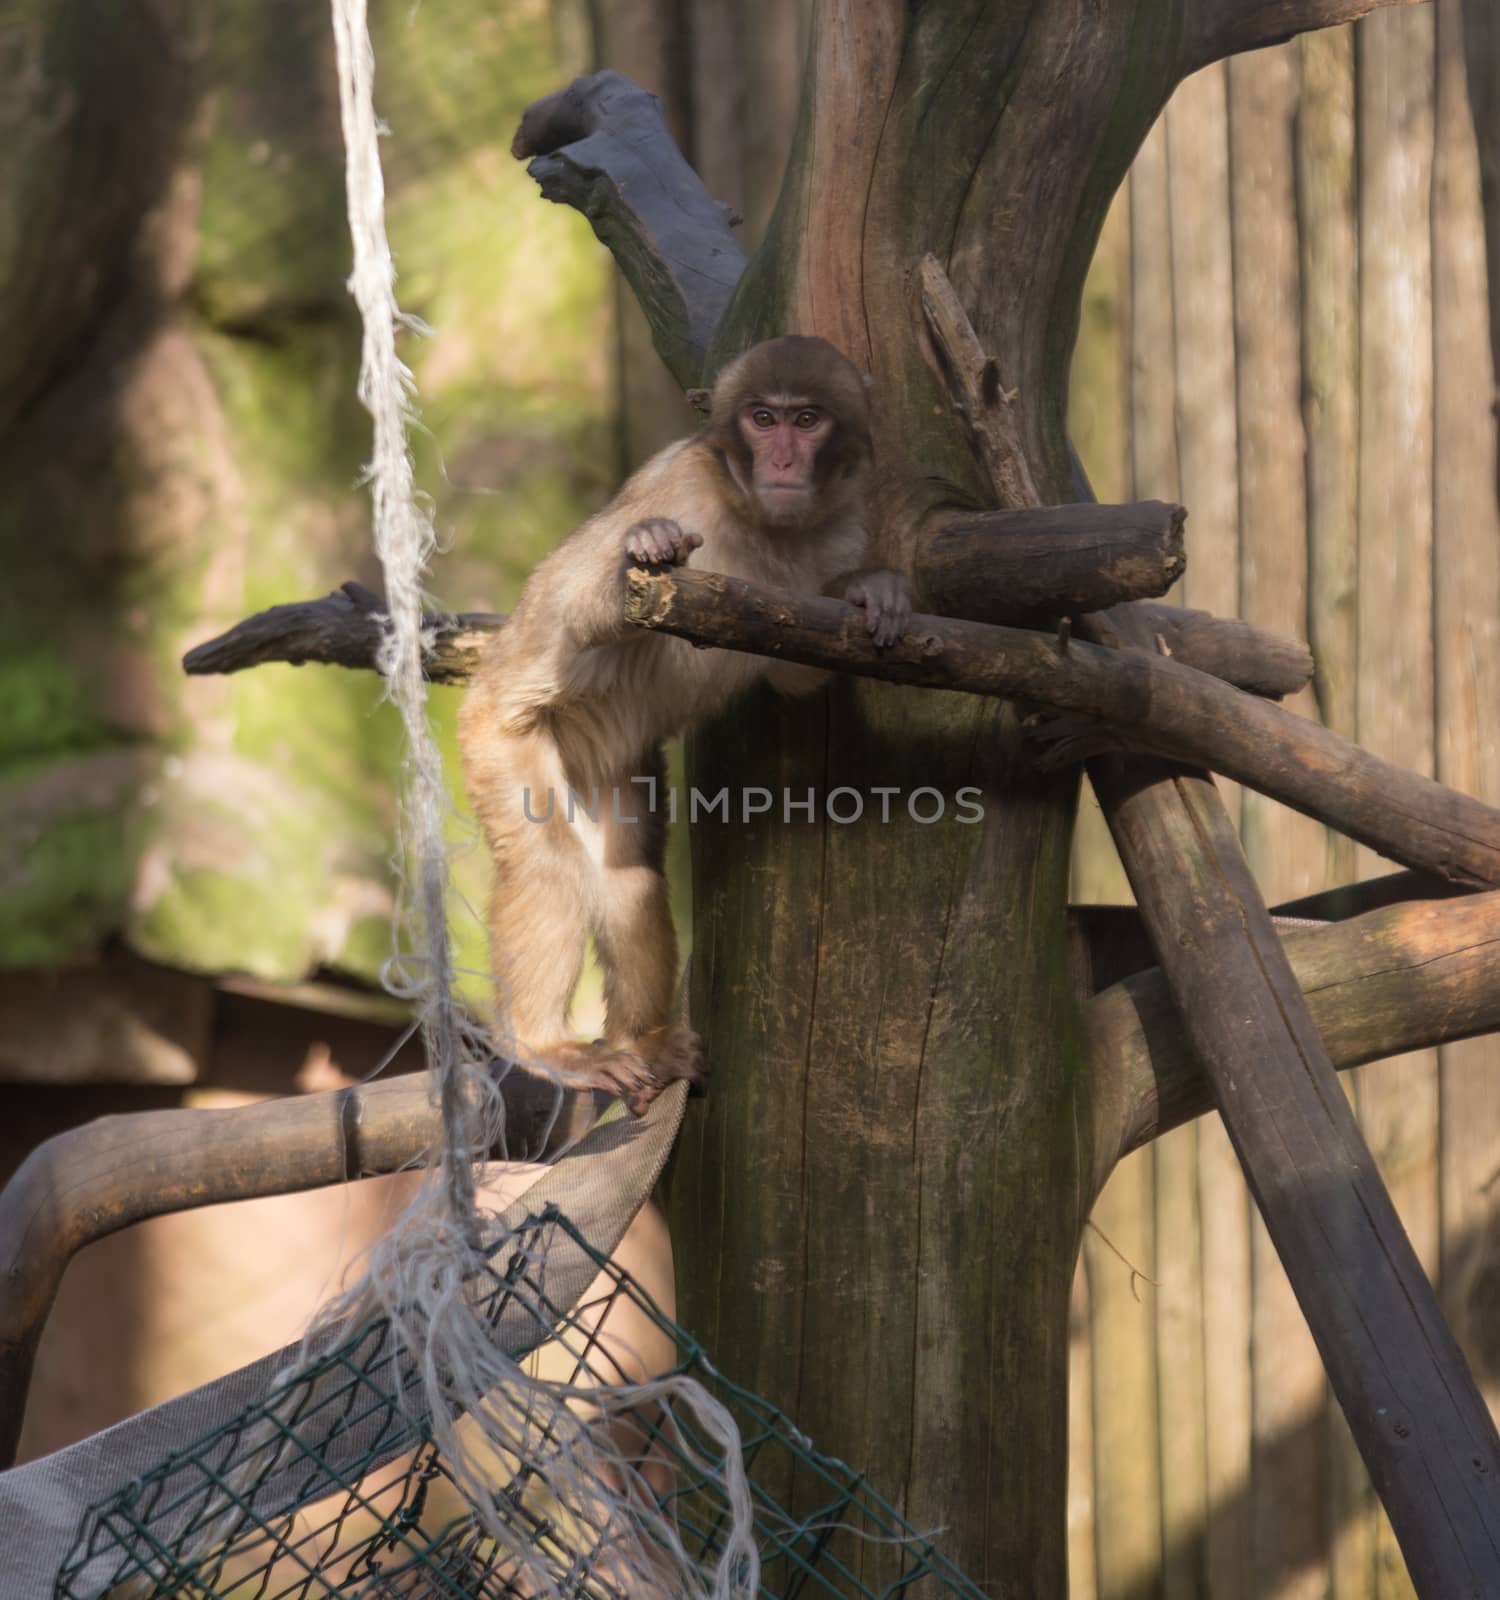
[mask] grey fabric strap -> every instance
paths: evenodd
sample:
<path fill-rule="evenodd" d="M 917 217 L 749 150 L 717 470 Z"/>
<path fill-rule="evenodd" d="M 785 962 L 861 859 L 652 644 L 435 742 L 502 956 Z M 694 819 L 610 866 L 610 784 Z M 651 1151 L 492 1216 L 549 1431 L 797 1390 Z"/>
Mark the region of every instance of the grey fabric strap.
<path fill-rule="evenodd" d="M 86 1511 L 189 1444 L 216 1433 L 262 1399 L 299 1349 L 292 1344 L 223 1378 L 142 1413 L 51 1455 L 0 1474 L 0 1600 L 39 1600 L 53 1593 L 59 1569 L 77 1544 Z M 566 1216 L 594 1252 L 611 1254 L 659 1178 L 683 1116 L 687 1085 L 678 1083 L 665 1090 L 641 1120 L 622 1117 L 593 1128 L 572 1151 L 558 1159 L 499 1221 L 500 1229 L 513 1228 L 551 1203 Z M 327 1479 L 310 1473 L 307 1459 L 291 1450 L 284 1467 L 266 1474 L 255 1493 L 254 1514 L 270 1518 L 327 1489 Z M 598 1271 L 593 1259 L 565 1235 L 557 1235 L 546 1266 L 548 1298 L 562 1309 L 582 1297 Z M 381 1453 L 391 1419 L 377 1412 L 353 1427 L 337 1421 L 315 1447 L 335 1468 Z M 119 1552 L 103 1552 L 71 1580 L 73 1594 L 102 1594 L 119 1563 Z M 517 1357 L 537 1341 L 532 1317 L 502 1318 L 497 1325 L 497 1344 Z M 354 1329 L 335 1327 L 320 1337 L 314 1353 L 346 1340 Z M 411 1446 L 404 1432 L 383 1451 L 386 1459 Z M 170 1516 L 159 1527 L 165 1539 L 174 1536 Z"/>

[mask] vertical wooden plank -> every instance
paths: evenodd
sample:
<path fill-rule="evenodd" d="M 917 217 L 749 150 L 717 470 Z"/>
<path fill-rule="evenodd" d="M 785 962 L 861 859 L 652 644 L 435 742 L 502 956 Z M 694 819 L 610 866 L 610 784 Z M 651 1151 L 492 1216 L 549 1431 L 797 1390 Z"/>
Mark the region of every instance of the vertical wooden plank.
<path fill-rule="evenodd" d="M 1306 443 L 1308 582 L 1307 635 L 1315 656 L 1314 692 L 1323 723 L 1351 738 L 1357 731 L 1357 420 L 1358 388 L 1357 259 L 1353 31 L 1339 28 L 1307 36 L 1297 43 L 1300 83 L 1295 152 L 1300 254 L 1302 417 Z M 1325 829 L 1326 883 L 1352 882 L 1357 869 L 1354 841 Z"/>
<path fill-rule="evenodd" d="M 1102 228 L 1083 292 L 1079 330 L 1069 374 L 1069 432 L 1100 500 L 1128 500 L 1130 496 L 1131 444 L 1129 409 L 1130 313 L 1131 179 L 1127 176 L 1114 197 Z"/>
<path fill-rule="evenodd" d="M 1233 281 L 1228 189 L 1227 74 L 1217 65 L 1184 82 L 1166 111 L 1175 364 L 1176 428 L 1182 500 L 1189 510 L 1189 557 L 1182 602 L 1232 617 L 1239 609 L 1238 477 L 1233 338 Z M 1207 1592 L 1219 1600 L 1236 1600 L 1249 1594 L 1247 1498 L 1251 1463 L 1249 1200 L 1236 1160 L 1219 1120 L 1206 1118 L 1198 1129 L 1204 1323 L 1203 1376 L 1212 1414 L 1205 1438 Z M 1231 816 L 1238 814 L 1237 793 L 1227 784 L 1222 791 Z"/>
<path fill-rule="evenodd" d="M 1131 1274 L 1134 1266 L 1151 1278 L 1153 1213 L 1151 1157 L 1143 1152 L 1118 1167 L 1093 1209 L 1093 1227 L 1083 1236 L 1082 1263 L 1087 1278 L 1091 1387 L 1080 1399 L 1090 1407 L 1094 1579 L 1099 1595 L 1154 1595 L 1161 1558 L 1156 1426 L 1156 1352 L 1149 1286 Z M 1080 329 L 1070 376 L 1070 432 L 1097 494 L 1104 499 L 1127 499 L 1129 476 L 1128 341 L 1129 181 L 1117 195 L 1104 225 L 1084 293 Z M 1071 897 L 1088 902 L 1128 902 L 1129 892 L 1115 849 L 1096 804 L 1082 806 L 1073 844 Z"/>
<path fill-rule="evenodd" d="M 1127 177 L 1112 202 L 1085 285 L 1079 334 L 1070 373 L 1069 434 L 1100 500 L 1127 501 L 1131 496 L 1130 355 L 1130 322 L 1131 180 Z M 1129 886 L 1096 800 L 1086 784 L 1075 827 L 1070 894 L 1075 903 L 1130 903 Z"/>
<path fill-rule="evenodd" d="M 1485 400 L 1495 393 L 1496 375 L 1491 333 L 1496 309 L 1488 305 L 1484 215 L 1480 197 L 1480 158 L 1466 72 L 1464 8 L 1460 0 L 1439 0 L 1437 16 L 1436 142 L 1434 155 L 1433 256 L 1435 457 L 1434 468 L 1434 612 L 1438 775 L 1444 782 L 1491 801 L 1500 800 L 1500 513 L 1497 509 L 1496 421 Z M 1494 1317 L 1494 1285 L 1500 1272 L 1500 1222 L 1493 1183 L 1500 1146 L 1500 1039 L 1474 1039 L 1440 1051 L 1441 1265 L 1444 1306 L 1492 1412 L 1500 1412 L 1500 1329 Z M 1471 14 L 1469 51 L 1500 75 L 1500 28 Z M 1483 98 L 1493 139 L 1500 105 Z"/>
<path fill-rule="evenodd" d="M 1432 505 L 1432 304 L 1430 227 L 1434 40 L 1431 12 L 1422 8 L 1398 8 L 1362 22 L 1356 41 L 1359 174 L 1359 288 L 1358 739 L 1364 747 L 1415 771 L 1433 772 Z M 1362 1070 L 1355 1093 L 1365 1135 L 1423 1266 L 1435 1275 L 1438 1254 L 1437 1073 L 1435 1051 Z M 1376 1595 L 1409 1595 L 1411 1586 L 1384 1515 L 1377 1525 Z M 1379 858 L 1362 848 L 1358 857 L 1362 875 L 1387 870 Z"/>
<path fill-rule="evenodd" d="M 1102 1597 L 1153 1597 L 1160 1594 L 1161 1536 L 1157 1438 L 1157 1374 L 1151 1280 L 1155 1280 L 1153 1174 L 1148 1151 L 1128 1157 L 1115 1170 L 1095 1206 L 1092 1227 L 1084 1235 L 1083 1258 L 1087 1269 L 1092 1336 L 1094 1483 L 1097 1584 Z"/>
<path fill-rule="evenodd" d="M 1208 1420 L 1205 1457 L 1207 1508 L 1205 1536 L 1206 1594 L 1250 1600 L 1248 1495 L 1250 1491 L 1252 1412 L 1250 1365 L 1251 1319 L 1250 1206 L 1239 1164 L 1221 1122 L 1214 1116 L 1199 1124 L 1199 1206 L 1203 1260 L 1204 1340 L 1203 1371 Z"/>
<path fill-rule="evenodd" d="M 1162 1600 L 1197 1600 L 1207 1592 L 1208 1460 L 1209 1425 L 1205 1371 L 1204 1257 L 1200 1203 L 1198 1144 L 1203 1121 L 1169 1132 L 1152 1146 L 1155 1171 L 1157 1248 L 1156 1329 L 1158 1345 L 1159 1417 L 1163 1545 Z"/>
<path fill-rule="evenodd" d="M 1308 635 L 1316 660 L 1315 689 L 1322 721 L 1350 738 L 1357 734 L 1358 612 L 1357 608 L 1358 338 L 1354 32 L 1337 28 L 1298 40 L 1301 79 L 1296 151 L 1301 252 L 1302 414 L 1307 443 Z M 1337 1407 L 1328 1407 L 1329 1532 L 1328 1581 L 1330 1600 L 1368 1600 L 1374 1572 L 1375 1500 L 1349 1430 Z M 1354 843 L 1330 831 L 1327 840 L 1329 882 L 1352 881 L 1356 864 Z"/>
<path fill-rule="evenodd" d="M 778 194 L 798 114 L 803 63 L 806 57 L 811 13 L 809 0 L 744 0 L 738 0 L 742 17 L 740 33 L 747 87 L 743 133 L 742 189 L 737 201 L 744 216 L 742 244 L 751 249 L 760 242 Z"/>
<path fill-rule="evenodd" d="M 1358 729 L 1355 683 L 1357 669 L 1358 321 L 1353 29 L 1336 29 L 1309 35 L 1298 41 L 1301 71 L 1296 153 L 1299 215 L 1302 383 L 1302 417 L 1307 449 L 1308 627 L 1316 665 L 1314 684 L 1321 718 L 1327 726 L 1352 739 Z M 1352 882 L 1355 870 L 1354 845 L 1329 833 L 1330 880 Z"/>
<path fill-rule="evenodd" d="M 1151 1147 L 1155 1184 L 1156 1269 L 1155 1332 L 1158 1349 L 1158 1429 L 1160 1456 L 1163 1600 L 1195 1600 L 1204 1593 L 1207 1507 L 1207 1425 L 1205 1408 L 1203 1263 L 1198 1206 L 1198 1128 L 1196 1124 L 1166 1135 Z M 1130 183 L 1131 497 L 1180 500 L 1181 488 L 1177 450 L 1172 238 L 1166 119 L 1162 119 L 1145 140 L 1133 166 Z M 1196 522 L 1189 518 L 1189 545 L 1195 549 Z"/>
<path fill-rule="evenodd" d="M 1075 1273 L 1070 1306 L 1068 1522 L 1068 1600 L 1099 1600 L 1096 1571 L 1092 1398 L 1092 1354 L 1087 1271 L 1081 1254 Z"/>
<path fill-rule="evenodd" d="M 1298 264 L 1292 131 L 1297 95 L 1295 46 L 1235 58 L 1229 64 L 1230 173 L 1239 459 L 1241 616 L 1259 625 L 1295 635 L 1304 625 L 1307 601 L 1306 493 L 1300 408 Z M 1320 1600 L 1324 1589 L 1327 1513 L 1322 1423 L 1325 1389 L 1321 1360 L 1259 1215 L 1252 1217 L 1252 1463 L 1250 1514 L 1250 1592 L 1279 1600 Z M 1325 845 L 1321 826 L 1249 790 L 1243 794 L 1240 829 L 1246 857 L 1268 901 L 1287 900 L 1323 887 Z M 1315 709 L 1310 689 L 1288 707 L 1308 716 Z"/>
<path fill-rule="evenodd" d="M 1230 182 L 1234 278 L 1234 337 L 1238 438 L 1240 617 L 1276 631 L 1300 635 L 1307 622 L 1307 575 L 1305 441 L 1300 414 L 1299 281 L 1293 125 L 1298 103 L 1295 46 L 1238 56 L 1229 65 Z M 1243 844 L 1267 900 L 1275 904 L 1323 888 L 1323 826 L 1255 794 L 1244 795 L 1239 828 Z M 1284 703 L 1304 717 L 1316 715 L 1316 701 L 1310 689 Z"/>
<path fill-rule="evenodd" d="M 1166 109 L 1177 438 L 1181 493 L 1188 510 L 1189 558 L 1182 588 L 1183 603 L 1229 617 L 1239 614 L 1237 427 L 1235 400 L 1232 248 L 1228 196 L 1227 71 L 1220 65 L 1202 71 L 1183 84 Z"/>
<path fill-rule="evenodd" d="M 1488 264 L 1491 344 L 1495 366 L 1500 370 L 1500 318 L 1495 308 L 1500 305 L 1500 17 L 1492 0 L 1462 0 L 1463 36 L 1467 68 L 1468 91 L 1477 137 Z"/>
<path fill-rule="evenodd" d="M 616 267 L 613 273 L 616 331 L 614 374 L 621 454 L 620 477 L 695 425 L 695 414 L 686 405 L 676 383 L 656 355 L 645 316 Z M 686 41 L 669 0 L 619 0 L 594 12 L 599 66 L 616 68 L 661 98 L 673 137 L 685 151 L 692 151 L 692 111 Z"/>
<path fill-rule="evenodd" d="M 1179 501 L 1181 496 L 1176 430 L 1176 371 L 1173 305 L 1173 262 L 1166 115 L 1153 128 L 1139 150 L 1130 175 L 1130 311 L 1131 497 Z"/>
<path fill-rule="evenodd" d="M 678 30 L 686 43 L 689 60 L 684 86 L 691 110 L 691 142 L 686 151 L 710 195 L 743 213 L 748 122 L 752 108 L 745 39 L 747 22 L 739 0 L 696 0 Z"/>

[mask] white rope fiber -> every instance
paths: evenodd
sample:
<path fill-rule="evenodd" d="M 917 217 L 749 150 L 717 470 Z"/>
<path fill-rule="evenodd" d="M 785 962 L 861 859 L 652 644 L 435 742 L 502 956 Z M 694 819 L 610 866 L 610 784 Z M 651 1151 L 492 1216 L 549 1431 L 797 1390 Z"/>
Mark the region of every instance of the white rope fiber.
<path fill-rule="evenodd" d="M 422 329 L 400 311 L 394 292 L 395 272 L 385 227 L 384 186 L 373 101 L 374 62 L 363 0 L 334 0 L 333 14 L 346 159 L 346 193 L 354 263 L 348 286 L 362 316 L 363 336 L 358 395 L 373 419 L 374 447 L 369 469 L 374 545 L 383 570 L 391 626 L 377 660 L 405 728 L 405 771 L 400 814 L 400 864 L 416 877 L 410 897 L 402 897 L 411 928 L 398 927 L 397 938 L 421 953 L 413 962 L 399 949 L 387 982 L 416 1006 L 441 1109 L 443 1169 L 454 1223 L 469 1229 L 474 1211 L 474 1149 L 469 1105 L 495 1100 L 489 1089 L 488 1052 L 461 1014 L 453 989 L 454 971 L 446 924 L 447 856 L 444 826 L 448 805 L 442 760 L 428 721 L 422 633 L 423 581 L 436 540 L 429 511 L 417 494 L 407 432 L 415 381 L 395 348 L 399 328 Z"/>
<path fill-rule="evenodd" d="M 366 0 L 332 0 L 353 254 L 350 288 L 364 325 L 358 395 L 373 417 L 374 443 L 369 469 L 375 548 L 383 568 L 391 627 L 379 660 L 407 738 L 399 813 L 404 891 L 388 985 L 411 999 L 419 1017 L 441 1123 L 441 1140 L 418 1198 L 368 1254 L 362 1278 L 320 1312 L 317 1328 L 344 1319 L 385 1315 L 421 1370 L 432 1433 L 481 1522 L 498 1541 L 507 1539 L 507 1523 L 494 1501 L 498 1463 L 522 1459 L 536 1473 L 563 1522 L 584 1528 L 600 1562 L 601 1592 L 677 1599 L 750 1600 L 759 1585 L 759 1563 L 751 1532 L 751 1505 L 735 1420 L 697 1381 L 676 1374 L 586 1388 L 539 1381 L 496 1345 L 495 1331 L 475 1307 L 473 1287 L 484 1247 L 496 1244 L 495 1221 L 476 1204 L 476 1169 L 503 1137 L 503 1105 L 491 1067 L 490 1037 L 464 1012 L 454 993 L 454 968 L 446 926 L 448 795 L 439 751 L 428 723 L 422 648 L 423 579 L 436 542 L 429 510 L 416 488 L 408 437 L 416 385 L 397 351 L 398 332 L 420 328 L 398 308 L 385 213 Z M 629 1458 L 633 1433 L 622 1414 L 658 1406 L 664 1435 L 684 1437 L 672 1407 L 691 1417 L 690 1436 L 711 1441 L 722 1463 L 694 1462 L 721 1482 L 733 1525 L 711 1575 L 684 1551 L 671 1510 L 661 1510 Z M 577 1593 L 578 1575 L 525 1544 L 514 1551 L 519 1593 L 555 1600 Z"/>

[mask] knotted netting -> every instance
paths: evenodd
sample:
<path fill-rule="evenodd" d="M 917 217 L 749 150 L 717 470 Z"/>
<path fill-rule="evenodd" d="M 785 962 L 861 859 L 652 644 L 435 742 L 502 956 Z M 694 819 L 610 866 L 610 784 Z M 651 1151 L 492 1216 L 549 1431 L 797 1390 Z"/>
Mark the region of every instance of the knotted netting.
<path fill-rule="evenodd" d="M 63 1600 L 90 1600 L 107 1574 L 112 1595 L 190 1596 L 194 1600 L 449 1596 L 477 1600 L 558 1592 L 584 1600 L 666 1600 L 703 1590 L 727 1560 L 745 1591 L 768 1597 L 957 1595 L 979 1600 L 980 1592 L 843 1463 L 818 1454 L 777 1411 L 718 1375 L 702 1352 L 615 1263 L 598 1253 L 553 1205 L 513 1226 L 490 1257 L 478 1306 L 507 1343 L 539 1342 L 525 1365 L 565 1405 L 536 1409 L 528 1392 L 512 1387 L 487 1396 L 483 1413 L 494 1498 L 490 1516 L 479 1515 L 447 1456 L 416 1416 L 424 1380 L 388 1323 L 375 1322 L 323 1348 L 297 1377 L 90 1509 L 52 1592 Z M 570 1285 L 552 1269 L 564 1246 L 597 1270 L 589 1290 L 569 1306 Z M 655 1342 L 671 1350 L 670 1365 L 652 1383 L 635 1382 L 637 1358 Z M 626 1321 L 646 1336 L 624 1343 L 610 1329 Z M 751 1550 L 739 1547 L 734 1528 L 747 1510 Z M 793 1517 L 780 1500 L 794 1483 L 801 1510 Z M 743 1485 L 746 1507 L 732 1505 L 731 1482 Z M 285 1505 L 287 1480 L 295 1483 L 296 1505 Z"/>

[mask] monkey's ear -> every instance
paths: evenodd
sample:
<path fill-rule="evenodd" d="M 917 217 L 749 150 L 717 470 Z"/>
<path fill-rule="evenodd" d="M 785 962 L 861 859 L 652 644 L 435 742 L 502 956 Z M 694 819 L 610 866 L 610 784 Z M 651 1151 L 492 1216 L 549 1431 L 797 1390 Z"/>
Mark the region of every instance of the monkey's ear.
<path fill-rule="evenodd" d="M 712 391 L 707 388 L 691 388 L 684 393 L 689 405 L 701 413 L 707 415 L 711 409 L 711 403 Z"/>

